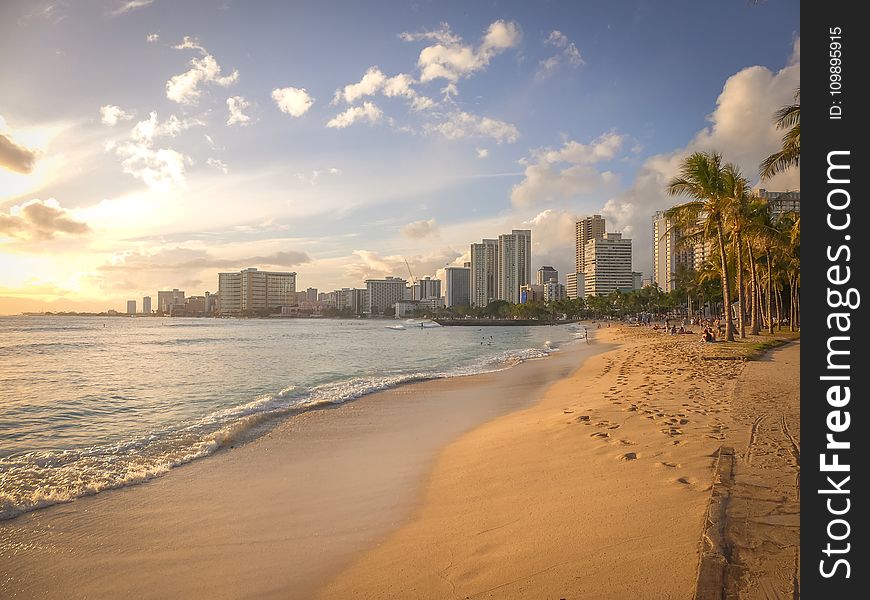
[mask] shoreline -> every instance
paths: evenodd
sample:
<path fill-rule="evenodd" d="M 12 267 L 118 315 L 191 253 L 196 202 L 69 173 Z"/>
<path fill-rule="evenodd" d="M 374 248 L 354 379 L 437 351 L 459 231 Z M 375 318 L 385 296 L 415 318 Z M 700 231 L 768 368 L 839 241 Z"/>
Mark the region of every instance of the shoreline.
<path fill-rule="evenodd" d="M 533 402 L 545 388 L 574 370 L 578 360 L 601 349 L 580 340 L 565 344 L 544 360 L 530 360 L 500 371 L 411 383 L 374 393 L 328 410 L 311 411 L 290 417 L 263 436 L 202 461 L 191 462 L 143 484 L 106 491 L 28 513 L 0 523 L 0 592 L 69 598 L 58 590 L 74 590 L 83 597 L 107 597 L 132 593 L 139 597 L 192 596 L 238 597 L 243 590 L 251 596 L 306 597 L 356 555 L 377 542 L 410 516 L 437 452 L 466 431 Z M 294 564 L 293 573 L 286 573 L 286 564 Z M 151 580 L 158 573 L 163 584 Z"/>

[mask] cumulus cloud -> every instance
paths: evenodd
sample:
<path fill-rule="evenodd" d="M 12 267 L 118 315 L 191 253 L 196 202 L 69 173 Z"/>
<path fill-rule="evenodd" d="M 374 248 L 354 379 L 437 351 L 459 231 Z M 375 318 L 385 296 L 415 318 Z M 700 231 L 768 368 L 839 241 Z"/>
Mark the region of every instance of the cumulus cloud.
<path fill-rule="evenodd" d="M 229 126 L 236 124 L 243 125 L 247 125 L 250 121 L 250 117 L 242 112 L 247 108 L 251 106 L 251 103 L 241 96 L 234 96 L 226 99 L 228 110 L 228 118 L 226 124 Z"/>
<path fill-rule="evenodd" d="M 221 171 L 224 175 L 228 174 L 228 168 L 227 164 L 223 161 L 219 159 L 209 157 L 206 161 L 207 165 L 217 169 Z"/>
<path fill-rule="evenodd" d="M 191 105 L 196 105 L 202 93 L 201 85 L 210 83 L 224 87 L 228 87 L 238 80 L 239 74 L 237 70 L 226 76 L 222 75 L 222 69 L 213 56 L 194 38 L 185 36 L 182 42 L 174 47 L 178 50 L 191 49 L 196 50 L 202 55 L 198 58 L 193 58 L 189 63 L 190 69 L 169 79 L 166 83 L 166 94 L 169 99 L 180 104 Z"/>
<path fill-rule="evenodd" d="M 182 120 L 172 115 L 166 121 L 160 122 L 156 112 L 152 111 L 147 119 L 139 122 L 133 127 L 129 139 L 115 146 L 115 152 L 121 159 L 122 170 L 147 184 L 154 191 L 165 191 L 174 186 L 183 186 L 185 181 L 185 165 L 190 162 L 190 158 L 172 148 L 154 148 L 155 138 L 176 136 L 181 132 L 191 127 L 204 124 L 195 118 Z"/>
<path fill-rule="evenodd" d="M 108 104 L 100 107 L 101 122 L 105 125 L 112 127 L 118 124 L 119 121 L 125 120 L 129 120 L 133 118 L 133 114 L 127 112 L 117 106 Z"/>
<path fill-rule="evenodd" d="M 371 124 L 376 123 L 382 119 L 384 113 L 377 106 L 372 103 L 367 101 L 361 106 L 354 106 L 337 115 L 325 125 L 329 128 L 345 128 L 360 120 L 367 121 Z"/>
<path fill-rule="evenodd" d="M 7 135 L 0 133 L 0 166 L 14 172 L 23 174 L 27 174 L 31 172 L 35 165 L 37 157 L 36 152 L 16 143 Z"/>
<path fill-rule="evenodd" d="M 545 41 L 546 44 L 555 48 L 556 53 L 545 59 L 540 62 L 540 69 L 538 73 L 539 78 L 554 71 L 562 64 L 577 67 L 586 64 L 575 44 L 568 39 L 563 33 L 557 30 L 553 30 Z"/>
<path fill-rule="evenodd" d="M 416 82 L 410 75 L 400 73 L 392 77 L 387 77 L 377 66 L 373 66 L 368 69 L 359 82 L 347 85 L 335 92 L 332 104 L 336 104 L 343 101 L 350 104 L 361 98 L 375 95 L 380 93 L 387 97 L 403 97 L 409 100 L 412 110 L 419 111 L 435 106 L 435 102 L 427 97 L 419 95 L 413 86 Z"/>
<path fill-rule="evenodd" d="M 486 68 L 494 57 L 508 49 L 518 46 L 522 37 L 521 31 L 516 23 L 499 20 L 490 24 L 477 47 L 464 43 L 461 37 L 452 33 L 448 24 L 442 23 L 438 31 L 413 33 L 405 32 L 399 36 L 403 41 L 434 41 L 435 43 L 422 49 L 417 63 L 420 73 L 420 81 L 424 83 L 442 78 L 450 82 L 469 77 L 474 73 Z"/>
<path fill-rule="evenodd" d="M 421 239 L 432 236 L 438 236 L 439 230 L 435 219 L 430 219 L 428 220 L 422 220 L 413 222 L 406 225 L 402 228 L 402 233 L 407 237 L 413 239 Z"/>
<path fill-rule="evenodd" d="M 466 138 L 491 138 L 497 143 L 513 143 L 519 138 L 519 131 L 513 124 L 487 117 L 482 117 L 467 112 L 457 111 L 448 115 L 444 121 L 436 124 L 427 124 L 425 128 L 427 132 L 440 134 L 446 138 L 452 140 Z"/>
<path fill-rule="evenodd" d="M 489 155 L 489 150 L 485 148 L 475 148 L 476 154 L 479 159 L 484 159 L 488 157 Z"/>
<path fill-rule="evenodd" d="M 631 187 L 624 192 L 609 199 L 600 212 L 608 220 L 608 230 L 619 231 L 634 239 L 635 267 L 647 272 L 651 271 L 651 258 L 650 219 L 655 211 L 665 209 L 683 200 L 667 196 L 664 191 L 667 184 L 678 172 L 680 164 L 687 155 L 697 151 L 719 151 L 727 161 L 736 163 L 751 180 L 757 180 L 758 165 L 767 156 L 779 149 L 782 131 L 775 129 L 772 116 L 781 106 L 792 103 L 794 91 L 800 84 L 799 37 L 795 43 L 795 53 L 786 67 L 775 73 L 764 67 L 756 66 L 745 68 L 728 78 L 717 101 L 715 110 L 707 117 L 710 125 L 702 130 L 684 147 L 671 152 L 650 157 L 641 167 Z M 768 190 L 795 190 L 800 188 L 800 169 L 792 169 L 762 184 Z"/>
<path fill-rule="evenodd" d="M 156 33 L 146 34 L 146 41 L 150 43 L 158 42 L 159 38 L 159 34 Z"/>
<path fill-rule="evenodd" d="M 85 223 L 74 220 L 69 214 L 53 197 L 45 201 L 37 199 L 11 207 L 8 213 L 0 213 L 0 235 L 27 240 L 46 240 L 54 238 L 58 234 L 82 235 L 91 231 L 90 227 Z"/>
<path fill-rule="evenodd" d="M 532 233 L 532 253 L 535 264 L 550 265 L 557 269 L 561 281 L 565 282 L 565 274 L 575 272 L 575 224 L 580 216 L 569 210 L 546 209 L 540 212 L 528 221 L 523 223 L 521 228 L 531 229 Z"/>
<path fill-rule="evenodd" d="M 579 196 L 603 189 L 616 182 L 616 175 L 610 171 L 602 171 L 595 167 L 595 163 L 612 160 L 618 156 L 628 137 L 610 131 L 587 144 L 571 140 L 564 142 L 560 148 L 553 149 L 547 148 L 534 151 L 530 157 L 519 162 L 525 166 L 523 180 L 512 187 L 511 198 L 515 206 L 524 206 L 575 199 Z"/>
<path fill-rule="evenodd" d="M 281 111 L 295 117 L 299 117 L 309 110 L 315 100 L 309 94 L 305 88 L 287 87 L 274 89 L 271 95 L 276 104 Z"/>
<path fill-rule="evenodd" d="M 122 271 L 129 272 L 203 269 L 216 268 L 239 269 L 254 265 L 289 268 L 312 261 L 307 253 L 299 251 L 282 251 L 264 255 L 219 258 L 212 255 L 206 250 L 176 247 L 162 249 L 150 254 L 136 251 L 114 257 L 112 261 L 99 267 L 99 271 L 110 272 Z"/>

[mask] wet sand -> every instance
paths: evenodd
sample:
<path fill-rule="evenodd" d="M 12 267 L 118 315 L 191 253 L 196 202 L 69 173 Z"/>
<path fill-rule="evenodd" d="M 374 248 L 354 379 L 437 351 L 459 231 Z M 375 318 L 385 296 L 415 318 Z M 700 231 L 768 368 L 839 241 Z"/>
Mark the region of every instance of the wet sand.
<path fill-rule="evenodd" d="M 534 360 L 497 373 L 417 383 L 374 394 L 333 409 L 313 411 L 293 417 L 259 439 L 184 466 L 146 484 L 109 491 L 0 522 L 0 598 L 307 598 L 363 551 L 380 543 L 390 532 L 407 523 L 421 499 L 421 491 L 440 449 L 480 424 L 535 402 L 550 384 L 569 375 L 585 357 L 603 348 L 582 342 L 542 360 Z"/>

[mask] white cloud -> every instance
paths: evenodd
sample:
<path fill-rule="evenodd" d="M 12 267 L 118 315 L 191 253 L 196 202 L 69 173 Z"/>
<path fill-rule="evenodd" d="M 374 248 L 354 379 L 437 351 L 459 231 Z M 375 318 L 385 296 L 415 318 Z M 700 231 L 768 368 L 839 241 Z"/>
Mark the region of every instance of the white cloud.
<path fill-rule="evenodd" d="M 193 105 L 197 104 L 202 92 L 200 88 L 201 84 L 212 83 L 224 87 L 228 87 L 237 81 L 239 74 L 237 70 L 226 76 L 221 75 L 222 69 L 212 55 L 194 38 L 186 36 L 181 43 L 175 46 L 176 49 L 193 49 L 198 51 L 203 55 L 199 58 L 195 58 L 190 61 L 190 70 L 172 77 L 166 82 L 166 94 L 169 99 L 180 104 Z"/>
<path fill-rule="evenodd" d="M 243 125 L 247 125 L 250 121 L 250 116 L 244 114 L 243 111 L 247 108 L 251 106 L 251 103 L 241 96 L 234 96 L 226 99 L 229 115 L 226 124 L 229 126 L 236 124 Z"/>
<path fill-rule="evenodd" d="M 624 192 L 608 200 L 600 212 L 608 221 L 608 230 L 621 231 L 634 239 L 635 267 L 647 272 L 651 270 L 650 218 L 656 210 L 663 210 L 686 199 L 667 196 L 665 186 L 678 172 L 680 163 L 690 153 L 698 151 L 719 151 L 727 161 L 736 163 L 751 180 L 758 180 L 758 163 L 780 147 L 782 132 L 773 126 L 773 115 L 780 107 L 793 102 L 794 91 L 800 84 L 799 37 L 795 42 L 795 53 L 786 67 L 775 73 L 761 66 L 754 66 L 743 69 L 732 76 L 726 81 L 718 98 L 716 108 L 708 118 L 710 125 L 702 130 L 683 148 L 671 152 L 650 157 L 640 169 L 631 187 Z M 763 187 L 770 190 L 800 190 L 800 169 L 792 169 L 764 183 Z"/>
<path fill-rule="evenodd" d="M 313 170 L 309 173 L 297 173 L 296 178 L 300 181 L 313 185 L 317 184 L 317 183 L 323 175 L 332 176 L 341 175 L 341 170 L 335 167 L 329 167 L 331 168 L 320 170 L 322 169 L 317 169 Z"/>
<path fill-rule="evenodd" d="M 272 91 L 272 97 L 279 109 L 283 112 L 295 117 L 299 117 L 309 110 L 315 100 L 310 96 L 305 88 L 286 87 L 284 88 L 277 88 Z"/>
<path fill-rule="evenodd" d="M 362 106 L 351 107 L 336 116 L 327 123 L 327 128 L 345 128 L 360 120 L 364 120 L 372 124 L 376 123 L 382 119 L 383 113 L 377 106 L 370 102 L 364 102 Z"/>
<path fill-rule="evenodd" d="M 141 8 L 145 7 L 153 3 L 155 0 L 129 0 L 124 2 L 114 10 L 112 11 L 112 15 L 116 16 Z"/>
<path fill-rule="evenodd" d="M 447 115 L 446 120 L 436 124 L 429 124 L 425 126 L 426 131 L 438 133 L 451 140 L 469 137 L 474 138 L 490 138 L 499 143 L 513 143 L 519 138 L 519 130 L 512 124 L 487 117 L 481 117 L 470 113 L 458 111 Z"/>
<path fill-rule="evenodd" d="M 336 104 L 342 100 L 349 104 L 361 98 L 375 95 L 380 93 L 387 97 L 404 97 L 409 100 L 412 110 L 419 111 L 435 106 L 435 102 L 427 97 L 419 95 L 413 86 L 417 82 L 409 75 L 400 73 L 392 77 L 387 77 L 377 66 L 373 66 L 368 69 L 359 82 L 347 85 L 335 92 L 332 104 Z"/>
<path fill-rule="evenodd" d="M 489 150 L 485 148 L 476 148 L 475 150 L 478 158 L 480 159 L 484 159 L 488 157 L 489 155 Z"/>
<path fill-rule="evenodd" d="M 531 157 L 520 161 L 525 167 L 523 180 L 512 187 L 511 198 L 514 206 L 530 206 L 543 203 L 570 200 L 616 183 L 616 177 L 611 171 L 599 171 L 593 164 L 616 159 L 628 137 L 610 131 L 586 145 L 572 140 L 566 142 L 558 149 L 547 148 L 534 151 Z"/>
<path fill-rule="evenodd" d="M 101 122 L 105 125 L 112 127 L 122 120 L 129 120 L 133 118 L 133 114 L 127 112 L 115 105 L 105 105 L 100 108 Z"/>
<path fill-rule="evenodd" d="M 435 32 L 404 33 L 399 37 L 405 41 L 435 41 L 436 43 L 421 50 L 417 64 L 420 71 L 420 81 L 425 83 L 440 78 L 453 82 L 470 76 L 474 73 L 487 67 L 492 58 L 508 49 L 519 45 L 522 36 L 517 23 L 499 20 L 491 23 L 477 48 L 464 43 L 460 37 L 452 33 L 447 23 L 442 23 L 441 28 Z"/>
<path fill-rule="evenodd" d="M 206 160 L 207 165 L 217 169 L 221 171 L 225 175 L 229 173 L 228 165 L 223 161 L 219 159 L 211 158 L 211 157 Z"/>
<path fill-rule="evenodd" d="M 557 51 L 555 54 L 541 61 L 540 64 L 541 68 L 538 73 L 539 77 L 544 76 L 554 71 L 561 65 L 565 64 L 576 67 L 586 64 L 575 44 L 568 39 L 563 33 L 557 30 L 553 30 L 545 41 L 545 44 L 555 47 Z"/>
<path fill-rule="evenodd" d="M 146 41 L 150 43 L 153 43 L 158 41 L 160 36 L 156 33 L 146 34 Z"/>
<path fill-rule="evenodd" d="M 413 239 L 421 239 L 432 236 L 438 236 L 439 230 L 435 219 L 429 219 L 412 222 L 402 227 L 402 233 L 407 237 Z"/>
<path fill-rule="evenodd" d="M 165 121 L 159 122 L 156 111 L 152 111 L 147 120 L 139 121 L 131 130 L 130 139 L 117 145 L 114 150 L 121 159 L 122 170 L 145 183 L 154 191 L 166 191 L 174 186 L 183 186 L 185 182 L 185 165 L 192 161 L 189 157 L 171 148 L 154 148 L 154 139 L 162 137 L 174 137 L 190 127 L 204 125 L 201 121 L 194 119 L 180 120 L 173 114 Z"/>
<path fill-rule="evenodd" d="M 416 278 L 435 275 L 439 269 L 459 258 L 463 254 L 455 249 L 448 247 L 423 255 L 405 256 L 395 255 L 383 256 L 376 252 L 365 250 L 356 250 L 352 253 L 356 260 L 350 263 L 345 269 L 345 277 L 350 280 L 360 282 L 370 278 L 382 278 L 388 276 L 397 276 L 408 279 L 408 266 Z"/>

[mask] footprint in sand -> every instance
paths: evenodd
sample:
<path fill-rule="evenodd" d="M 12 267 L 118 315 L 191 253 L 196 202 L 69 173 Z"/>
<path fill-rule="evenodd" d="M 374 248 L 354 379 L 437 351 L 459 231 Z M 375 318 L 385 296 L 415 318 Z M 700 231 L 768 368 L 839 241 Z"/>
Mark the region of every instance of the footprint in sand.
<path fill-rule="evenodd" d="M 689 486 L 695 484 L 694 479 L 687 477 L 683 476 L 685 477 L 680 477 L 675 481 L 678 483 Z"/>
<path fill-rule="evenodd" d="M 609 438 L 611 434 L 604 432 L 598 432 L 591 434 L 590 437 Z"/>
<path fill-rule="evenodd" d="M 632 461 L 638 459 L 638 454 L 634 452 L 630 452 L 623 454 L 620 458 L 625 461 Z"/>
<path fill-rule="evenodd" d="M 679 468 L 681 465 L 679 463 L 669 462 L 660 462 L 659 464 L 669 468 Z"/>

